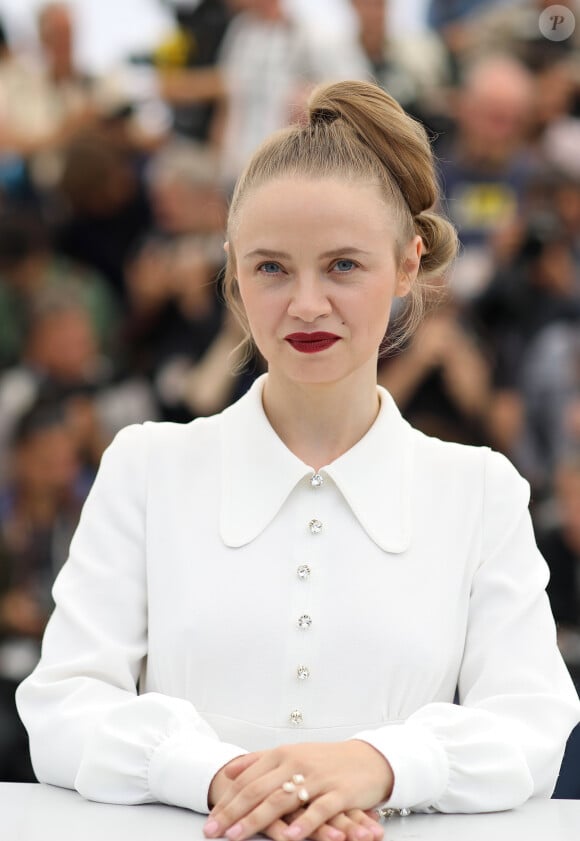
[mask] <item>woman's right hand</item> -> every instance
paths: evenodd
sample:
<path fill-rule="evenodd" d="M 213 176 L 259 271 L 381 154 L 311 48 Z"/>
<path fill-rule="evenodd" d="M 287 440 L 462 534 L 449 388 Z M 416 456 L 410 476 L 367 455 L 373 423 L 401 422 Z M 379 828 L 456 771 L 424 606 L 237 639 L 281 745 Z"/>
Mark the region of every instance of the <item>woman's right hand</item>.
<path fill-rule="evenodd" d="M 380 841 L 384 834 L 379 822 L 379 814 L 374 810 L 364 811 L 357 809 L 339 814 L 316 830 L 311 837 L 315 841 Z M 208 795 L 208 804 L 211 809 L 223 797 L 231 786 L 232 782 L 258 758 L 257 754 L 249 754 L 235 758 L 221 768 L 213 778 Z M 288 841 L 285 831 L 290 823 L 298 817 L 305 810 L 301 809 L 278 819 L 262 832 L 274 841 Z M 235 792 L 232 787 L 232 797 Z"/>

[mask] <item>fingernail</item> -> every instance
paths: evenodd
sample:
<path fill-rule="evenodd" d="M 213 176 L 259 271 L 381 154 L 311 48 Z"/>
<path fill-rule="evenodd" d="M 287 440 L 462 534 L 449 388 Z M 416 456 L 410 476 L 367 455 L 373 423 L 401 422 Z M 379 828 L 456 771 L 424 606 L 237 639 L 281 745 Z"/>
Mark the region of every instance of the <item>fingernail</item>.
<path fill-rule="evenodd" d="M 382 838 L 384 833 L 382 827 L 377 824 L 371 827 L 370 828 L 370 832 L 371 831 L 373 835 L 377 840 Z"/>
<path fill-rule="evenodd" d="M 285 832 L 286 837 L 290 839 L 298 839 L 302 834 L 302 828 L 298 825 L 291 825 Z"/>
<path fill-rule="evenodd" d="M 211 818 L 206 821 L 204 827 L 204 831 L 206 835 L 212 835 L 216 834 L 219 828 L 219 825 L 217 821 Z"/>
<path fill-rule="evenodd" d="M 359 827 L 355 832 L 355 836 L 362 841 L 369 841 L 372 836 L 369 830 L 363 827 Z"/>
<path fill-rule="evenodd" d="M 237 823 L 227 830 L 225 834 L 227 838 L 231 841 L 236 841 L 242 836 L 243 832 L 243 828 L 241 823 Z"/>
<path fill-rule="evenodd" d="M 330 839 L 334 839 L 334 841 L 342 841 L 344 838 L 344 833 L 341 831 L 333 827 L 329 827 L 327 830 L 327 834 Z"/>

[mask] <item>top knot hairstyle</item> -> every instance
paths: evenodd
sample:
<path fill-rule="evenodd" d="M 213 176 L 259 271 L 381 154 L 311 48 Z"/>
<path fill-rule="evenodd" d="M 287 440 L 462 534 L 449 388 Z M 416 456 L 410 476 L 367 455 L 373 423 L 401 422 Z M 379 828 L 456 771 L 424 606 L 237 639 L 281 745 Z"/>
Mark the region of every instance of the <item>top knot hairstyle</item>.
<path fill-rule="evenodd" d="M 439 189 L 430 142 L 422 125 L 408 115 L 392 97 L 375 84 L 359 81 L 346 81 L 321 85 L 314 89 L 308 101 L 306 123 L 295 124 L 272 135 L 258 148 L 237 182 L 230 204 L 227 233 L 230 244 L 224 279 L 224 293 L 226 300 L 245 328 L 247 336 L 243 343 L 247 350 L 251 344 L 250 333 L 238 292 L 235 276 L 235 255 L 233 241 L 242 202 L 250 192 L 268 181 L 283 177 L 339 178 L 353 182 L 374 183 L 381 189 L 386 203 L 392 210 L 399 229 L 396 239 L 397 259 L 401 260 L 404 246 L 418 233 L 422 238 L 423 248 L 418 278 L 407 297 L 407 306 L 395 325 L 389 328 L 385 349 L 389 350 L 399 346 L 408 339 L 422 318 L 430 287 L 429 282 L 445 273 L 457 253 L 457 235 L 451 223 L 433 209 L 439 199 Z"/>

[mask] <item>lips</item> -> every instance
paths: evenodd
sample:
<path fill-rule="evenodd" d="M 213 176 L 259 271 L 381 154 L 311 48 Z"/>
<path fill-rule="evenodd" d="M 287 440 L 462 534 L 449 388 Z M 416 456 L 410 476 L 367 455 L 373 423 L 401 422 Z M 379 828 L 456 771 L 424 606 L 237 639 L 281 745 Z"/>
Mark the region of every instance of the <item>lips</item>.
<path fill-rule="evenodd" d="M 318 332 L 306 333 L 300 332 L 287 335 L 284 339 L 296 350 L 303 353 L 315 353 L 327 349 L 340 340 L 340 337 L 332 333 L 317 331 Z"/>

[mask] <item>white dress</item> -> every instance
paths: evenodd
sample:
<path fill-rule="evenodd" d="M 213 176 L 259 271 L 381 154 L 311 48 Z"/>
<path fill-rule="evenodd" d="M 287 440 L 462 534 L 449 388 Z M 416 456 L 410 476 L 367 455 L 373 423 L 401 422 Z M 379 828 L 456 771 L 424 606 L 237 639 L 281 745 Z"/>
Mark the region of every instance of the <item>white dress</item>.
<path fill-rule="evenodd" d="M 122 430 L 106 453 L 54 592 L 56 608 L 46 631 L 41 662 L 17 692 L 18 709 L 29 731 L 34 768 L 40 780 L 75 789 L 90 799 L 121 803 L 166 802 L 205 812 L 210 779 L 225 762 L 244 752 L 298 741 L 335 741 L 358 736 L 384 752 L 395 772 L 392 808 L 470 812 L 510 809 L 532 796 L 551 796 L 567 737 L 580 716 L 579 699 L 557 649 L 554 624 L 545 592 L 548 570 L 535 545 L 528 510 L 529 487 L 504 457 L 487 449 L 444 443 L 417 432 L 402 419 L 390 395 L 380 387 L 381 409 L 369 432 L 355 446 L 317 474 L 287 449 L 268 423 L 261 401 L 264 374 L 243 398 L 219 415 L 183 425 L 149 423 Z"/>

